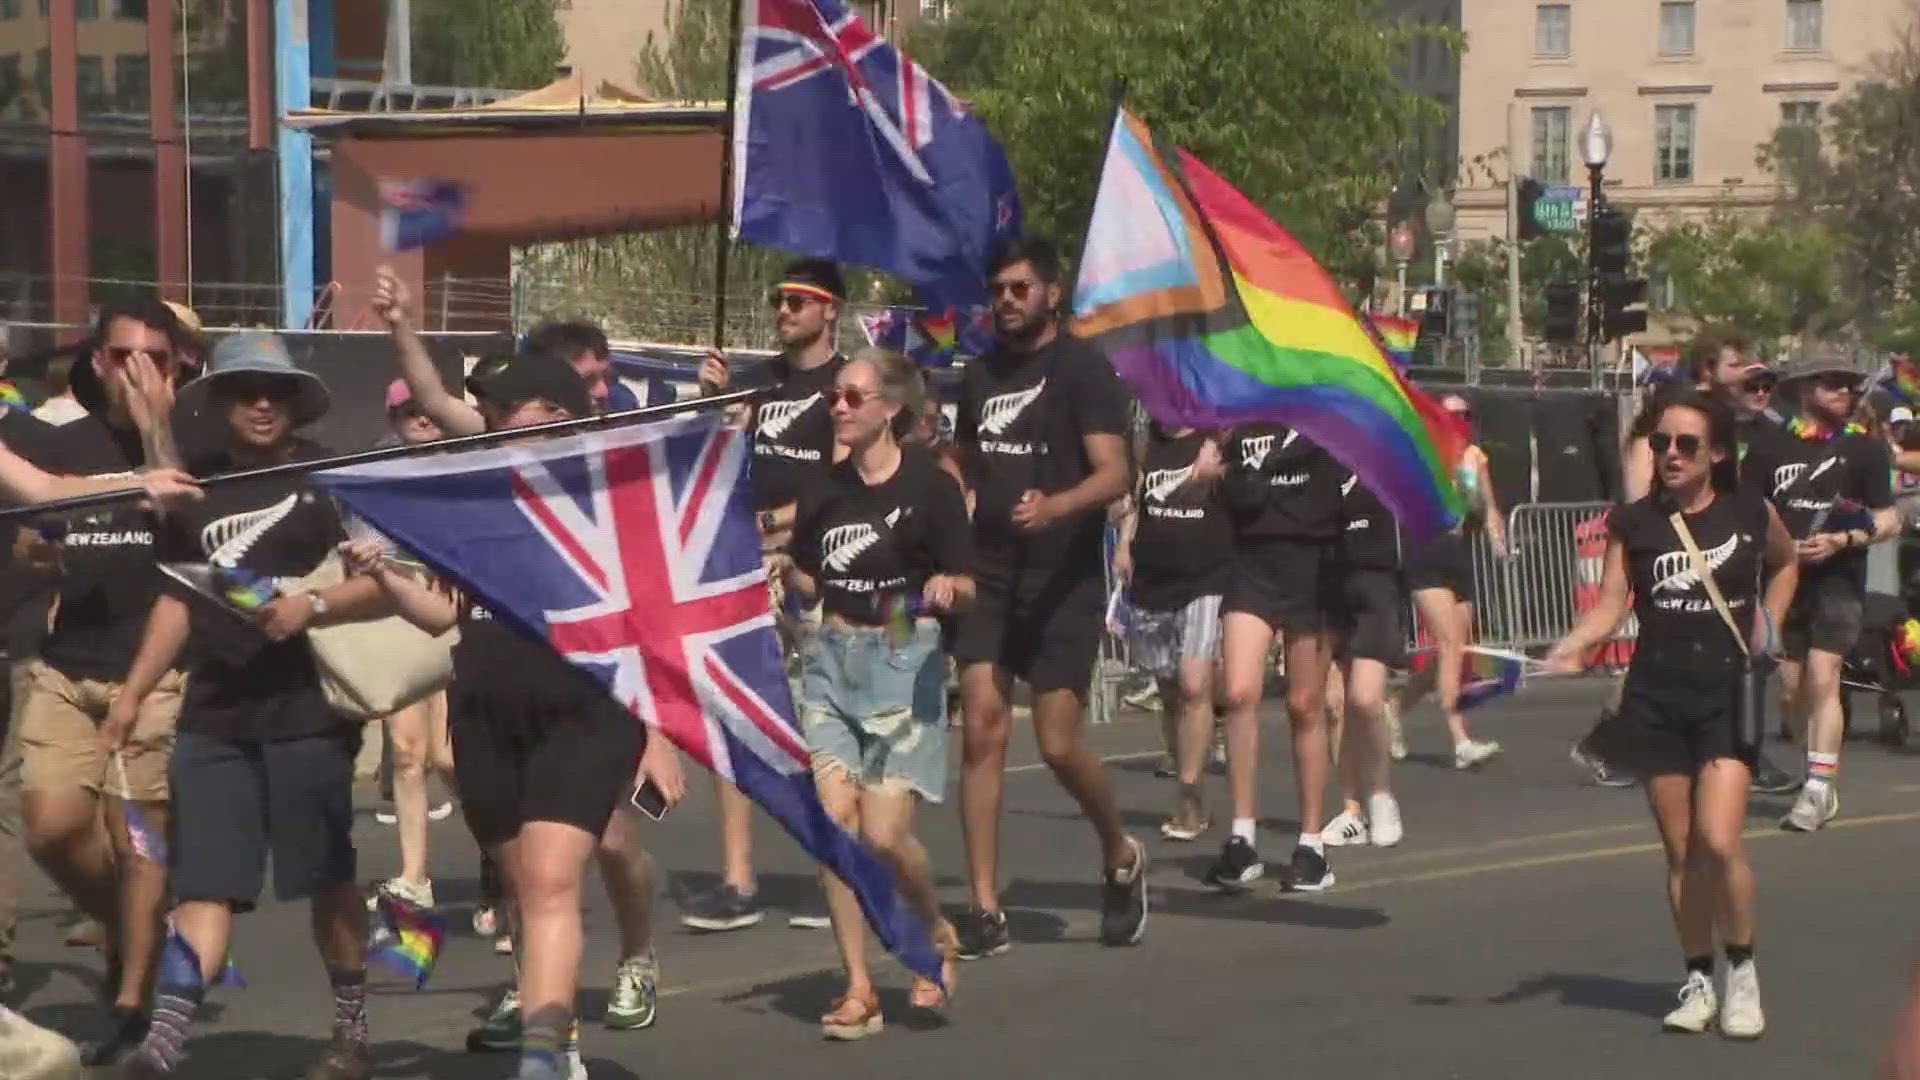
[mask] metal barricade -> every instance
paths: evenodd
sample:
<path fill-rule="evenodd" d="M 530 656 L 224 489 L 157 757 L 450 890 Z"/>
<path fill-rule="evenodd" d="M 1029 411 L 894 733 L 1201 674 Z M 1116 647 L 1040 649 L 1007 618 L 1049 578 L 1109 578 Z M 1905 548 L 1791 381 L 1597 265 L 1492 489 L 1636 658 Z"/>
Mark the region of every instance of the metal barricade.
<path fill-rule="evenodd" d="M 1516 649 L 1547 647 L 1562 638 L 1598 600 L 1607 538 L 1604 521 L 1613 504 L 1604 502 L 1533 503 L 1516 506 L 1510 514 L 1507 535 L 1511 550 L 1508 560 L 1496 559 L 1484 536 L 1473 545 L 1476 568 L 1480 573 L 1476 613 L 1477 639 L 1487 644 Z M 1617 629 L 1611 642 L 1596 649 L 1595 663 L 1625 664 L 1638 629 L 1629 615 Z"/>

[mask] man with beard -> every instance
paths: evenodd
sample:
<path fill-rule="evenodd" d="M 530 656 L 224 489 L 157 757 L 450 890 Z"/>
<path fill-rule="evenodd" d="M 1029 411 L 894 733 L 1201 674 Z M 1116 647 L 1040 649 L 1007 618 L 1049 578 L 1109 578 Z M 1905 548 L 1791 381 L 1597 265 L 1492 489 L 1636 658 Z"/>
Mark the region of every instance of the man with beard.
<path fill-rule="evenodd" d="M 976 604 L 960 623 L 953 650 L 960 672 L 964 719 L 962 812 L 974 904 L 956 920 L 963 957 L 978 958 L 1003 952 L 1011 945 L 996 886 L 998 828 L 1014 678 L 1026 680 L 1033 693 L 1032 716 L 1041 757 L 1080 806 L 1099 836 L 1105 873 L 1100 938 L 1108 946 L 1138 943 L 1146 921 L 1145 850 L 1124 830 L 1104 768 L 1084 738 L 1084 705 L 1099 644 L 1103 611 L 1102 532 L 1106 507 L 1129 491 L 1129 396 L 1105 358 L 1061 330 L 1057 314 L 1062 297 L 1059 255 L 1045 240 L 1029 239 L 1003 244 L 988 263 L 998 347 L 965 367 L 956 431 L 970 485 L 975 492 Z"/>
<path fill-rule="evenodd" d="M 840 270 L 832 261 L 808 258 L 788 263 L 769 295 L 782 351 L 767 364 L 771 384 L 754 405 L 752 487 L 771 581 L 782 581 L 797 506 L 804 495 L 826 481 L 832 464 L 846 453 L 834 438 L 828 399 L 846 358 L 836 351 L 836 332 L 846 290 Z M 733 930 L 755 925 L 762 920 L 752 862 L 751 803 L 737 788 L 716 778 L 722 825 L 723 876 L 717 889 L 686 901 L 680 921 L 689 928 L 709 932 Z M 698 376 L 704 393 L 719 393 L 731 384 L 725 356 L 716 351 L 705 357 Z M 790 916 L 791 926 L 822 929 L 829 924 L 823 909 L 809 907 Z"/>
<path fill-rule="evenodd" d="M 1783 656 L 1779 669 L 1788 722 L 1806 746 L 1807 774 L 1800 795 L 1780 826 L 1790 831 L 1818 831 L 1838 813 L 1835 785 L 1843 731 L 1841 663 L 1859 639 L 1863 614 L 1867 547 L 1898 535 L 1898 522 L 1891 495 L 1891 456 L 1885 442 L 1852 419 L 1866 380 L 1846 359 L 1814 360 L 1797 363 L 1784 372 L 1781 385 L 1798 389 L 1799 414 L 1783 426 L 1767 428 L 1744 453 L 1741 478 L 1771 499 L 1797 544 L 1802 570 L 1792 606 L 1778 633 Z"/>

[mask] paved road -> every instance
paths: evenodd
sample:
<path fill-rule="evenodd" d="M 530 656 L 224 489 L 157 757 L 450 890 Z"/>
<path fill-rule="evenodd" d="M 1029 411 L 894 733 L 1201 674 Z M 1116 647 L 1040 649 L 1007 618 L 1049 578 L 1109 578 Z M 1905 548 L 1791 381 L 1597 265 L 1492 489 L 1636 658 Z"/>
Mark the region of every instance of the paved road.
<path fill-rule="evenodd" d="M 1753 1077 L 1866 1076 L 1879 1056 L 1914 943 L 1913 898 L 1920 893 L 1920 771 L 1911 757 L 1862 743 L 1846 756 L 1841 819 L 1823 835 L 1788 836 L 1773 826 L 1785 800 L 1756 799 L 1749 833 L 1762 891 L 1760 959 L 1771 1028 L 1758 1046 L 1659 1034 L 1679 965 L 1662 897 L 1663 867 L 1639 794 L 1582 786 L 1563 755 L 1599 700 L 1598 683 L 1557 683 L 1485 708 L 1476 726 L 1506 744 L 1507 757 L 1477 775 L 1448 768 L 1440 725 L 1429 711 L 1411 724 L 1415 753 L 1395 773 L 1409 828 L 1400 848 L 1336 852 L 1339 888 L 1318 898 L 1213 896 L 1198 880 L 1214 849 L 1152 841 L 1154 913 L 1144 945 L 1111 951 L 1094 943 L 1097 904 L 1092 837 L 1025 744 L 1010 782 L 1004 836 L 1016 948 L 1002 957 L 964 966 L 950 1018 L 931 1025 L 900 1024 L 856 1047 L 822 1043 L 813 1020 L 839 987 L 828 934 L 788 929 L 778 917 L 736 934 L 699 937 L 682 932 L 663 902 L 661 1022 L 644 1033 L 585 1032 L 594 1077 L 737 1076 L 759 1069 L 793 1077 L 1164 1077 L 1185 1071 L 1407 1078 Z M 217 990 L 195 1040 L 188 1076 L 271 1080 L 298 1075 L 327 1029 L 328 997 L 300 907 L 270 904 L 240 921 L 235 954 L 252 988 Z M 371 1008 L 382 1077 L 491 1078 L 511 1074 L 511 1059 L 460 1053 L 463 1034 L 506 967 L 463 928 L 475 887 L 475 854 L 463 829 L 452 820 L 434 827 L 437 888 L 456 933 L 427 992 L 381 985 Z M 52 893 L 40 882 L 29 890 L 23 936 L 27 1014 L 56 1027 L 80 1022 L 95 960 L 56 941 Z M 1132 828 L 1151 836 L 1172 791 L 1151 775 L 1155 732 L 1142 716 L 1097 730 Z M 702 790 L 659 829 L 655 849 L 674 895 L 711 884 L 716 858 L 710 791 Z M 760 830 L 763 894 L 776 903 L 804 895 L 812 878 L 797 849 L 769 825 Z M 583 1012 L 593 1018 L 603 1006 L 616 952 L 609 916 L 594 889 Z M 965 898 L 956 813 L 931 812 L 922 827 L 950 900 Z M 1273 811 L 1264 848 L 1280 858 L 1292 834 L 1290 769 L 1276 738 L 1264 775 Z M 367 877 L 395 866 L 394 834 L 367 817 L 359 834 Z M 883 1006 L 904 1017 L 905 976 L 885 970 Z"/>

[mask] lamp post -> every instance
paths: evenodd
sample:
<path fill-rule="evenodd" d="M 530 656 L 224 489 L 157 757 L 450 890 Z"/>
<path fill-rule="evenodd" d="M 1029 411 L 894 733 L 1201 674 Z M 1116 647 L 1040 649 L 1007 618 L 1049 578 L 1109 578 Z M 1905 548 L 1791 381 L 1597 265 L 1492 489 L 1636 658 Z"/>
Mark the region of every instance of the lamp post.
<path fill-rule="evenodd" d="M 1445 192 L 1439 192 L 1427 205 L 1424 212 L 1425 220 L 1434 243 L 1435 253 L 1434 283 L 1436 287 L 1444 285 L 1447 247 L 1451 240 L 1457 217 L 1455 208 Z"/>
<path fill-rule="evenodd" d="M 1395 225 L 1389 235 L 1389 253 L 1396 266 L 1396 283 L 1395 314 L 1403 318 L 1407 315 L 1406 279 L 1408 266 L 1414 252 L 1416 240 L 1412 223 L 1404 220 Z"/>
<path fill-rule="evenodd" d="M 1612 149 L 1611 131 L 1599 111 L 1595 109 L 1582 133 L 1580 141 L 1583 159 L 1588 168 L 1590 187 L 1588 228 L 1590 275 L 1588 294 L 1588 339 L 1590 347 L 1601 341 L 1601 301 L 1597 268 L 1594 263 L 1597 234 L 1596 227 L 1605 205 L 1604 171 Z M 1592 357 L 1596 363 L 1599 357 L 1596 352 Z"/>

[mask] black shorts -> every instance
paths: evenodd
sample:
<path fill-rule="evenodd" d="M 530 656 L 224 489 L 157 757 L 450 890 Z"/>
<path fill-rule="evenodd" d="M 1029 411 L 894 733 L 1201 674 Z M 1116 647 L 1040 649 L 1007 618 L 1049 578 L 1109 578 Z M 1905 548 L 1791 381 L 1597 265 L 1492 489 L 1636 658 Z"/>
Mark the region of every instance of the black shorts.
<path fill-rule="evenodd" d="M 604 832 L 616 805 L 629 796 L 645 741 L 641 720 L 609 698 L 589 704 L 580 714 L 563 720 L 545 716 L 530 724 L 525 717 L 497 715 L 482 694 L 457 692 L 449 717 L 457 785 L 470 830 L 482 847 L 492 847 L 513 839 L 528 821 L 568 823 L 597 838 Z"/>
<path fill-rule="evenodd" d="M 273 742 L 236 741 L 184 731 L 177 733 L 170 764 L 173 824 L 169 853 L 172 892 L 177 899 L 227 901 L 237 912 L 251 909 L 260 894 L 271 855 L 275 897 L 283 901 L 305 898 L 356 880 L 357 856 L 353 841 L 352 771 L 359 742 L 358 731 Z"/>
<path fill-rule="evenodd" d="M 985 580 L 977 581 L 974 606 L 961 617 L 951 650 L 958 666 L 987 662 L 1027 683 L 1035 693 L 1068 688 L 1084 696 L 1089 691 L 1102 638 L 1105 600 L 1103 581 L 1096 574 L 1069 580 L 1059 579 L 1029 596 L 1016 587 Z"/>
<path fill-rule="evenodd" d="M 1468 537 L 1463 533 L 1446 533 L 1436 537 L 1426 545 L 1409 553 L 1404 568 L 1408 590 L 1414 592 L 1438 589 L 1449 589 L 1458 599 L 1471 603 L 1475 596 L 1473 565 Z"/>
<path fill-rule="evenodd" d="M 1803 660 L 1811 649 L 1844 656 L 1853 650 L 1861 635 L 1864 611 L 1864 597 L 1862 587 L 1844 574 L 1828 572 L 1801 579 L 1780 632 L 1782 652 L 1788 659 Z"/>
<path fill-rule="evenodd" d="M 1378 661 L 1390 667 L 1402 667 L 1406 660 L 1406 593 L 1399 572 L 1389 569 L 1349 567 L 1344 573 L 1341 603 L 1339 609 L 1341 638 L 1335 655 L 1342 660 L 1364 659 Z"/>
<path fill-rule="evenodd" d="M 1338 628 L 1342 581 L 1338 542 L 1271 538 L 1241 539 L 1236 542 L 1232 575 L 1225 592 L 1222 613 L 1249 613 L 1277 630 L 1304 632 Z"/>
<path fill-rule="evenodd" d="M 1669 774 L 1695 774 L 1707 763 L 1718 758 L 1737 759 L 1752 769 L 1756 759 L 1755 748 L 1742 746 L 1737 737 L 1734 672 L 1730 670 L 1724 682 L 1706 683 L 1663 677 L 1629 673 L 1618 710 L 1605 717 L 1589 738 L 1589 748 L 1608 764 L 1642 776 Z"/>

